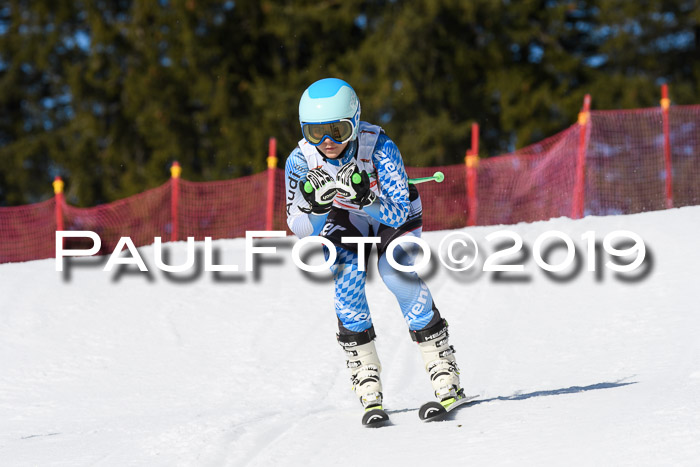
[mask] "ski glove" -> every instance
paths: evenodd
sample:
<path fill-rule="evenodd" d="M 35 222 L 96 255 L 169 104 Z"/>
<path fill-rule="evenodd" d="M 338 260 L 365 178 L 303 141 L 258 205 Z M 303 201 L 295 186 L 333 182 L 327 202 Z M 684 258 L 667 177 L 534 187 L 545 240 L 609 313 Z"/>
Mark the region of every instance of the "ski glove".
<path fill-rule="evenodd" d="M 341 168 L 337 175 L 336 182 L 336 188 L 339 195 L 362 207 L 372 204 L 377 197 L 370 189 L 370 182 L 369 177 L 366 171 L 360 172 L 354 162 L 350 162 Z"/>
<path fill-rule="evenodd" d="M 326 172 L 320 168 L 311 169 L 307 174 L 307 181 L 300 185 L 301 192 L 304 198 L 309 204 L 309 208 L 300 207 L 300 210 L 306 213 L 323 214 L 328 213 L 332 207 L 333 201 L 337 192 L 335 180 Z"/>

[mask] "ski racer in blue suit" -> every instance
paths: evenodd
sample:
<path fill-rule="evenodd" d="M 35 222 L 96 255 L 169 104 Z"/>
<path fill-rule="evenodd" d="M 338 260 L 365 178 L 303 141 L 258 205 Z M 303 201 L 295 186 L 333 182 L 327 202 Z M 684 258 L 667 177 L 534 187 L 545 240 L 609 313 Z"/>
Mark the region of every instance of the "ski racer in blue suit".
<path fill-rule="evenodd" d="M 335 245 L 337 256 L 332 268 L 335 287 L 335 309 L 339 324 L 338 342 L 346 352 L 352 379 L 352 388 L 366 410 L 382 406 L 383 397 L 380 377 L 381 367 L 374 343 L 375 333 L 365 293 L 366 272 L 359 270 L 358 244 L 342 242 L 343 237 L 378 237 L 378 270 L 384 283 L 396 297 L 412 337 L 420 349 L 437 398 L 442 401 L 463 395 L 453 348 L 448 342 L 447 324 L 438 311 L 428 288 L 416 273 L 399 272 L 390 265 L 386 257 L 386 248 L 392 240 L 405 235 L 420 237 L 422 228 L 422 210 L 420 198 L 414 185 L 410 185 L 399 149 L 380 127 L 360 121 L 360 102 L 352 87 L 341 79 L 327 78 L 314 83 L 304 91 L 299 104 L 299 116 L 303 137 L 287 159 L 285 169 L 287 222 L 290 229 L 299 238 L 314 235 L 323 236 Z M 403 243 L 394 250 L 394 259 L 404 266 L 413 265 L 417 251 Z M 364 250 L 367 257 L 371 250 L 368 244 Z"/>

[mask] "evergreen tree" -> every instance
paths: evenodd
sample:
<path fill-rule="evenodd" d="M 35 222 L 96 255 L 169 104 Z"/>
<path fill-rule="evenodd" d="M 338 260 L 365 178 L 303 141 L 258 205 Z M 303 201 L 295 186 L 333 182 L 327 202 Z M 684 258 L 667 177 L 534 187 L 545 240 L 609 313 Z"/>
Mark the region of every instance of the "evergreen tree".
<path fill-rule="evenodd" d="M 585 93 L 592 94 L 594 108 L 629 108 L 659 105 L 659 83 L 670 82 L 674 104 L 696 104 L 700 74 L 700 11 L 693 0 L 646 0 L 633 3 L 621 0 L 414 0 L 315 1 L 305 0 L 104 0 L 86 1 L 14 0 L 0 7 L 0 205 L 16 205 L 50 198 L 52 177 L 62 175 L 66 180 L 68 202 L 83 206 L 112 201 L 165 183 L 171 161 L 179 160 L 189 180 L 228 179 L 264 170 L 268 137 L 276 136 L 282 157 L 301 139 L 296 108 L 303 88 L 328 75 L 345 79 L 356 88 L 363 106 L 363 119 L 382 125 L 399 145 L 409 166 L 460 163 L 468 146 L 471 123 L 476 120 L 482 128 L 481 156 L 495 155 L 536 142 L 574 124 Z"/>

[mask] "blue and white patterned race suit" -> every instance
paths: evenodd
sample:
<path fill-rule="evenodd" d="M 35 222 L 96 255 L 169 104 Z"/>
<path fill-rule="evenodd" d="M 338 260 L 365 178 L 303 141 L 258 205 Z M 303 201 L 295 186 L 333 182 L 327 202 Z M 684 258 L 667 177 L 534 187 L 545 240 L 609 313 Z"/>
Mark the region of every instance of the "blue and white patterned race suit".
<path fill-rule="evenodd" d="M 324 158 L 317 149 L 302 139 L 287 159 L 285 169 L 287 222 L 292 232 L 300 238 L 312 235 L 328 236 L 335 230 L 351 230 L 347 235 L 375 236 L 382 226 L 400 229 L 409 225 L 411 219 L 420 219 L 422 211 L 419 197 L 410 202 L 408 179 L 401 155 L 395 143 L 385 135 L 379 127 L 361 121 L 357 140 L 350 142 L 342 158 L 336 160 Z M 378 196 L 374 203 L 361 209 L 339 195 L 334 199 L 333 210 L 347 210 L 344 220 L 345 226 L 337 224 L 326 214 L 321 215 L 305 213 L 299 209 L 308 205 L 298 187 L 306 181 L 306 174 L 310 169 L 321 167 L 334 178 L 343 165 L 354 160 L 360 171 L 366 170 L 370 178 L 370 189 Z M 357 253 L 334 242 L 336 246 L 337 258 L 332 268 L 335 282 L 335 305 L 336 313 L 343 327 L 352 332 L 362 332 L 372 325 L 370 313 L 365 294 L 366 271 L 359 271 Z M 378 261 L 378 269 L 384 283 L 396 297 L 410 330 L 419 330 L 424 328 L 434 316 L 432 296 L 425 283 L 414 273 L 399 272 L 389 265 L 385 254 L 381 254 Z M 411 248 L 409 244 L 404 244 L 394 250 L 394 258 L 402 265 L 412 265 L 417 253 L 417 248 Z M 420 221 L 417 228 L 405 228 L 398 234 L 421 236 Z"/>

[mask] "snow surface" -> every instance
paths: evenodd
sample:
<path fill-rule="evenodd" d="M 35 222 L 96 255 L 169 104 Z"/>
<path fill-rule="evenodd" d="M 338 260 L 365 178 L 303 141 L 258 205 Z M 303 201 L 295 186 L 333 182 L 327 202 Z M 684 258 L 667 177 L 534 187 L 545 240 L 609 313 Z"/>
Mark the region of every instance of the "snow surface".
<path fill-rule="evenodd" d="M 502 228 L 520 233 L 529 251 L 507 258 L 510 263 L 524 258 L 525 272 L 505 274 L 522 280 L 505 282 L 492 273 L 452 273 L 434 259 L 423 275 L 449 325 L 467 394 L 480 394 L 479 401 L 452 413 L 447 421 L 425 424 L 416 416 L 419 405 L 432 397 L 430 385 L 395 301 L 378 276 L 374 259 L 370 262 L 368 291 L 383 368 L 385 403 L 394 424 L 377 430 L 360 425 L 361 408 L 351 392 L 343 353 L 335 341 L 336 323 L 328 274 L 304 275 L 291 261 L 292 238 L 263 240 L 258 243 L 278 246 L 278 255 L 265 255 L 255 273 L 204 273 L 199 243 L 198 271 L 169 275 L 153 268 L 153 246 L 139 249 L 152 272 L 143 273 L 132 267 L 104 273 L 105 257 L 74 260 L 63 274 L 55 271 L 55 260 L 0 265 L 0 466 L 123 466 L 364 465 L 700 465 L 700 321 L 698 283 L 700 206 L 626 216 L 589 217 L 576 221 L 563 218 L 530 224 L 462 229 L 477 239 L 484 252 L 491 246 L 483 237 Z M 613 230 L 628 229 L 643 237 L 649 256 L 637 281 L 625 281 L 603 266 L 596 274 L 583 268 L 568 281 L 553 281 L 537 267 L 530 254 L 536 237 L 553 228 L 568 233 L 580 248 L 577 258 L 586 259 L 582 233 L 593 229 L 599 241 Z M 244 239 L 214 242 L 222 263 L 243 265 Z M 186 242 L 166 245 L 173 265 L 184 261 Z M 449 232 L 424 233 L 433 251 Z"/>

